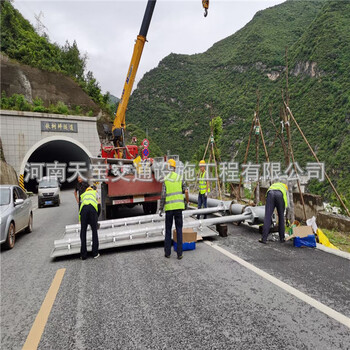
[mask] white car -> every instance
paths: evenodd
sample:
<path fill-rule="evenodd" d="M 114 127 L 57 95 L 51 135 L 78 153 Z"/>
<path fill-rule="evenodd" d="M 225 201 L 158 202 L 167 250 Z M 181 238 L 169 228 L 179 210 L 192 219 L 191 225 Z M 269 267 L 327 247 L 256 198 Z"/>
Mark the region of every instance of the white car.
<path fill-rule="evenodd" d="M 12 249 L 15 244 L 15 235 L 20 231 L 24 230 L 28 233 L 32 232 L 33 222 L 32 201 L 20 187 L 15 185 L 0 185 L 0 243 L 4 243 L 8 249 Z"/>
<path fill-rule="evenodd" d="M 60 185 L 59 181 L 55 178 L 43 177 L 43 179 L 39 182 L 38 189 L 38 208 L 41 208 L 48 205 L 52 205 L 59 206 L 60 204 Z"/>

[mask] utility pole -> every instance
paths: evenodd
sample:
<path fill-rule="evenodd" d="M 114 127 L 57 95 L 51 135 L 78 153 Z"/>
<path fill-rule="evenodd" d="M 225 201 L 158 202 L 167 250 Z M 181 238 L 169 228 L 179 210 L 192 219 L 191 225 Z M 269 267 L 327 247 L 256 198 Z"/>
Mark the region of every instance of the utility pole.
<path fill-rule="evenodd" d="M 287 150 L 287 163 L 286 165 L 289 169 L 291 154 L 291 137 L 289 115 L 287 114 L 285 109 L 283 109 L 283 119 L 286 130 L 287 136 L 288 147 Z M 290 222 L 294 222 L 295 218 L 294 210 L 293 189 L 293 185 L 292 181 L 287 181 L 288 185 L 289 199 L 290 197 L 289 209 L 288 213 L 289 219 L 288 217 L 286 218 L 290 220 Z M 286 99 L 287 107 L 289 104 L 289 81 L 288 58 L 288 49 L 287 46 L 285 50 L 286 70 Z M 288 175 L 289 177 L 292 172 L 292 170 L 290 170 Z M 283 91 L 282 93 L 282 99 L 283 97 Z"/>
<path fill-rule="evenodd" d="M 286 122 L 286 127 L 288 142 L 288 167 L 290 163 L 290 159 L 292 159 L 293 168 L 297 179 L 296 180 L 301 200 L 302 204 L 304 217 L 305 222 L 307 218 L 303 194 L 301 190 L 300 181 L 298 176 L 296 164 L 294 154 L 292 143 L 291 128 L 290 122 L 291 120 L 289 111 L 289 94 L 288 85 L 289 81 L 288 72 L 288 48 L 286 48 L 286 101 L 284 101 L 284 114 Z M 295 213 L 293 197 L 293 187 L 291 182 L 288 187 L 290 202 L 290 221 L 294 223 L 295 217 Z M 290 170 L 290 174 L 293 172 Z"/>
<path fill-rule="evenodd" d="M 260 131 L 259 112 L 259 91 L 257 91 L 257 105 L 255 123 L 255 135 L 256 155 L 256 163 L 258 166 L 259 162 L 259 141 Z M 258 177 L 255 190 L 255 204 L 258 205 L 260 201 L 260 176 L 258 176 Z"/>
<path fill-rule="evenodd" d="M 264 150 L 266 160 L 269 164 L 269 158 L 261 125 L 259 115 L 259 107 L 260 95 L 258 90 L 257 93 L 257 106 L 255 112 L 254 110 L 254 115 L 250 131 L 246 150 L 243 164 L 246 164 L 247 162 L 249 150 L 250 145 L 253 131 L 255 135 L 255 161 L 258 166 L 259 162 L 259 139 L 261 138 Z M 255 193 L 254 201 L 257 206 L 260 201 L 260 183 L 261 171 L 259 171 L 258 178 L 254 190 L 253 188 L 253 193 Z M 241 174 L 238 192 L 240 197 L 241 188 L 243 179 Z"/>

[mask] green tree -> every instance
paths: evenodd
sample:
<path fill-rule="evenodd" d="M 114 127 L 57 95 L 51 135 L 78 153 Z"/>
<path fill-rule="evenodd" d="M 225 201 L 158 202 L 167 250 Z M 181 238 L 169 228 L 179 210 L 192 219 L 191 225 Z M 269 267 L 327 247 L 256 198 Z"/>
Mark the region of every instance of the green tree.
<path fill-rule="evenodd" d="M 93 100 L 97 103 L 101 103 L 103 99 L 101 93 L 101 89 L 99 84 L 95 78 L 94 77 L 93 73 L 90 71 L 89 70 L 86 76 L 84 89 Z"/>
<path fill-rule="evenodd" d="M 215 142 L 218 144 L 220 143 L 223 131 L 223 127 L 222 126 L 223 122 L 221 117 L 219 116 L 214 118 L 210 121 L 209 125 L 213 131 L 213 134 Z"/>
<path fill-rule="evenodd" d="M 79 81 L 84 80 L 84 72 L 86 67 L 87 55 L 81 55 L 75 40 L 72 45 L 67 40 L 61 51 L 62 69 L 69 75 L 75 78 Z"/>

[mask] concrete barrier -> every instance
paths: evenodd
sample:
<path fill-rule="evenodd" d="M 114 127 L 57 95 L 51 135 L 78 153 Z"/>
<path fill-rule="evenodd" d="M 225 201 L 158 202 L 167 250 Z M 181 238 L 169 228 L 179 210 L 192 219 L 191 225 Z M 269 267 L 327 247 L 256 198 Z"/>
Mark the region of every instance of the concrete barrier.
<path fill-rule="evenodd" d="M 317 214 L 316 219 L 317 224 L 319 227 L 331 230 L 335 230 L 340 231 L 346 233 L 350 235 L 350 217 L 347 217 L 342 215 L 334 214 L 323 211 L 322 211 Z"/>

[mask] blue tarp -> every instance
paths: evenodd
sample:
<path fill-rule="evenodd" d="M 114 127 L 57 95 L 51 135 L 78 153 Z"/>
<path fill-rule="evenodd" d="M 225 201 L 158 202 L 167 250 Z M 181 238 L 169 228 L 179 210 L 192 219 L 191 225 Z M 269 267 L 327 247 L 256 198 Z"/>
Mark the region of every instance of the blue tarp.
<path fill-rule="evenodd" d="M 305 237 L 295 237 L 294 240 L 294 246 L 297 247 L 316 247 L 316 242 L 315 235 L 309 235 Z"/>

